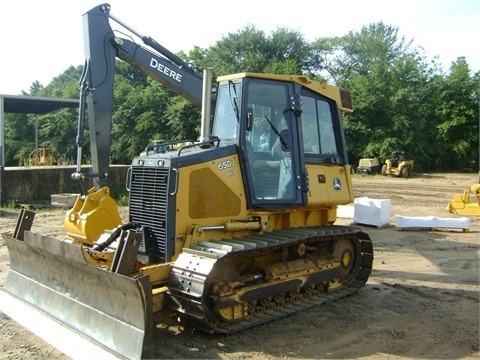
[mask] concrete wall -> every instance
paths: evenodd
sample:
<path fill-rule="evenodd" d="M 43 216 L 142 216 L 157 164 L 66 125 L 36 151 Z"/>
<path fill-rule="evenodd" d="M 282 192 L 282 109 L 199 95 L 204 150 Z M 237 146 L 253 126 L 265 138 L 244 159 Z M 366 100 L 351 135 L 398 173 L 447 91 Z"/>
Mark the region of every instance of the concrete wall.
<path fill-rule="evenodd" d="M 43 202 L 49 202 L 52 194 L 79 193 L 77 185 L 71 178 L 71 174 L 76 170 L 76 166 L 53 166 L 51 167 L 7 167 L 1 170 L 0 175 L 1 205 L 5 204 L 12 201 L 21 202 L 30 202 L 34 201 Z M 124 190 L 127 170 L 130 165 L 111 165 L 109 172 L 109 178 L 108 185 L 115 191 Z M 82 171 L 90 171 L 89 167 L 82 167 Z"/>

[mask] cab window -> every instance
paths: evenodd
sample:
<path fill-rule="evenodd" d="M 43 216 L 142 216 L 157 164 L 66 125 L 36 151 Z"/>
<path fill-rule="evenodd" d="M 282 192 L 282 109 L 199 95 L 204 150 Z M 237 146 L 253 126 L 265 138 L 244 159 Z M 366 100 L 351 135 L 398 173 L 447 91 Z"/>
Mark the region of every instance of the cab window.
<path fill-rule="evenodd" d="M 302 124 L 302 133 L 305 156 L 338 155 L 334 125 L 330 103 L 323 99 L 307 96 L 302 96 L 303 110 L 301 118 Z"/>

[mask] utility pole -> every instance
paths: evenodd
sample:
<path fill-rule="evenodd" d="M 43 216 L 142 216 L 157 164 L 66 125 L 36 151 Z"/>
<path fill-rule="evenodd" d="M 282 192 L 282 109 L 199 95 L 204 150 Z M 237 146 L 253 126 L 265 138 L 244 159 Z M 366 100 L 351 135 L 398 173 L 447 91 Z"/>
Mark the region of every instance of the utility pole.
<path fill-rule="evenodd" d="M 35 165 L 39 165 L 40 159 L 39 160 L 39 156 L 38 145 L 39 147 L 38 140 L 38 115 L 35 115 Z"/>

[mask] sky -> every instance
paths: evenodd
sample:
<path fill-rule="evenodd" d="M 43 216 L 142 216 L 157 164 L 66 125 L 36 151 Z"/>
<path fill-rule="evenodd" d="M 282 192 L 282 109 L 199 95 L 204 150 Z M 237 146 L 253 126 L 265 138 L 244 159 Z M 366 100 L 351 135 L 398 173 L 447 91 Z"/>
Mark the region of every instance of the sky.
<path fill-rule="evenodd" d="M 398 28 L 398 36 L 413 41 L 413 46 L 423 48 L 428 61 L 436 58 L 446 73 L 459 56 L 464 56 L 473 73 L 480 70 L 480 0 L 358 0 L 323 1 L 317 0 L 290 1 L 272 0 L 245 0 L 234 2 L 218 0 L 184 0 L 180 1 L 142 0 L 110 0 L 111 14 L 142 34 L 150 36 L 169 50 L 175 53 L 182 50 L 187 53 L 195 46 L 207 48 L 231 33 L 235 33 L 250 25 L 269 34 L 279 28 L 299 31 L 308 42 L 320 37 L 341 36 L 351 31 L 358 31 L 364 26 L 381 21 L 388 25 Z M 2 1 L 0 5 L 0 94 L 17 95 L 24 91 L 28 92 L 33 82 L 38 81 L 45 87 L 53 78 L 61 74 L 70 66 L 82 65 L 84 61 L 82 14 L 103 2 L 92 0 L 17 0 L 13 1 Z"/>

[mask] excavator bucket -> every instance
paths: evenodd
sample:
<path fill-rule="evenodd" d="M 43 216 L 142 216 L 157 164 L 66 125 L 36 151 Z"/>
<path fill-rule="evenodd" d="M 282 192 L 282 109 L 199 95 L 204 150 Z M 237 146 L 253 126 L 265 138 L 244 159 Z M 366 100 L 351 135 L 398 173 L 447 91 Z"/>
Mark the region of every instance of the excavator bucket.
<path fill-rule="evenodd" d="M 480 216 L 480 184 L 473 184 L 469 190 L 465 190 L 463 194 L 455 194 L 453 199 L 449 203 L 447 206 L 447 209 L 451 214 Z"/>
<path fill-rule="evenodd" d="M 8 249 L 10 258 L 10 268 L 0 295 L 0 310 L 72 358 L 111 358 L 138 359 L 149 354 L 151 350 L 152 322 L 152 295 L 151 285 L 146 276 L 132 278 L 104 269 L 86 263 L 82 247 L 66 241 L 28 231 L 34 216 L 22 212 L 13 235 L 1 234 Z M 55 326 L 60 329 L 61 334 L 53 335 Z"/>

